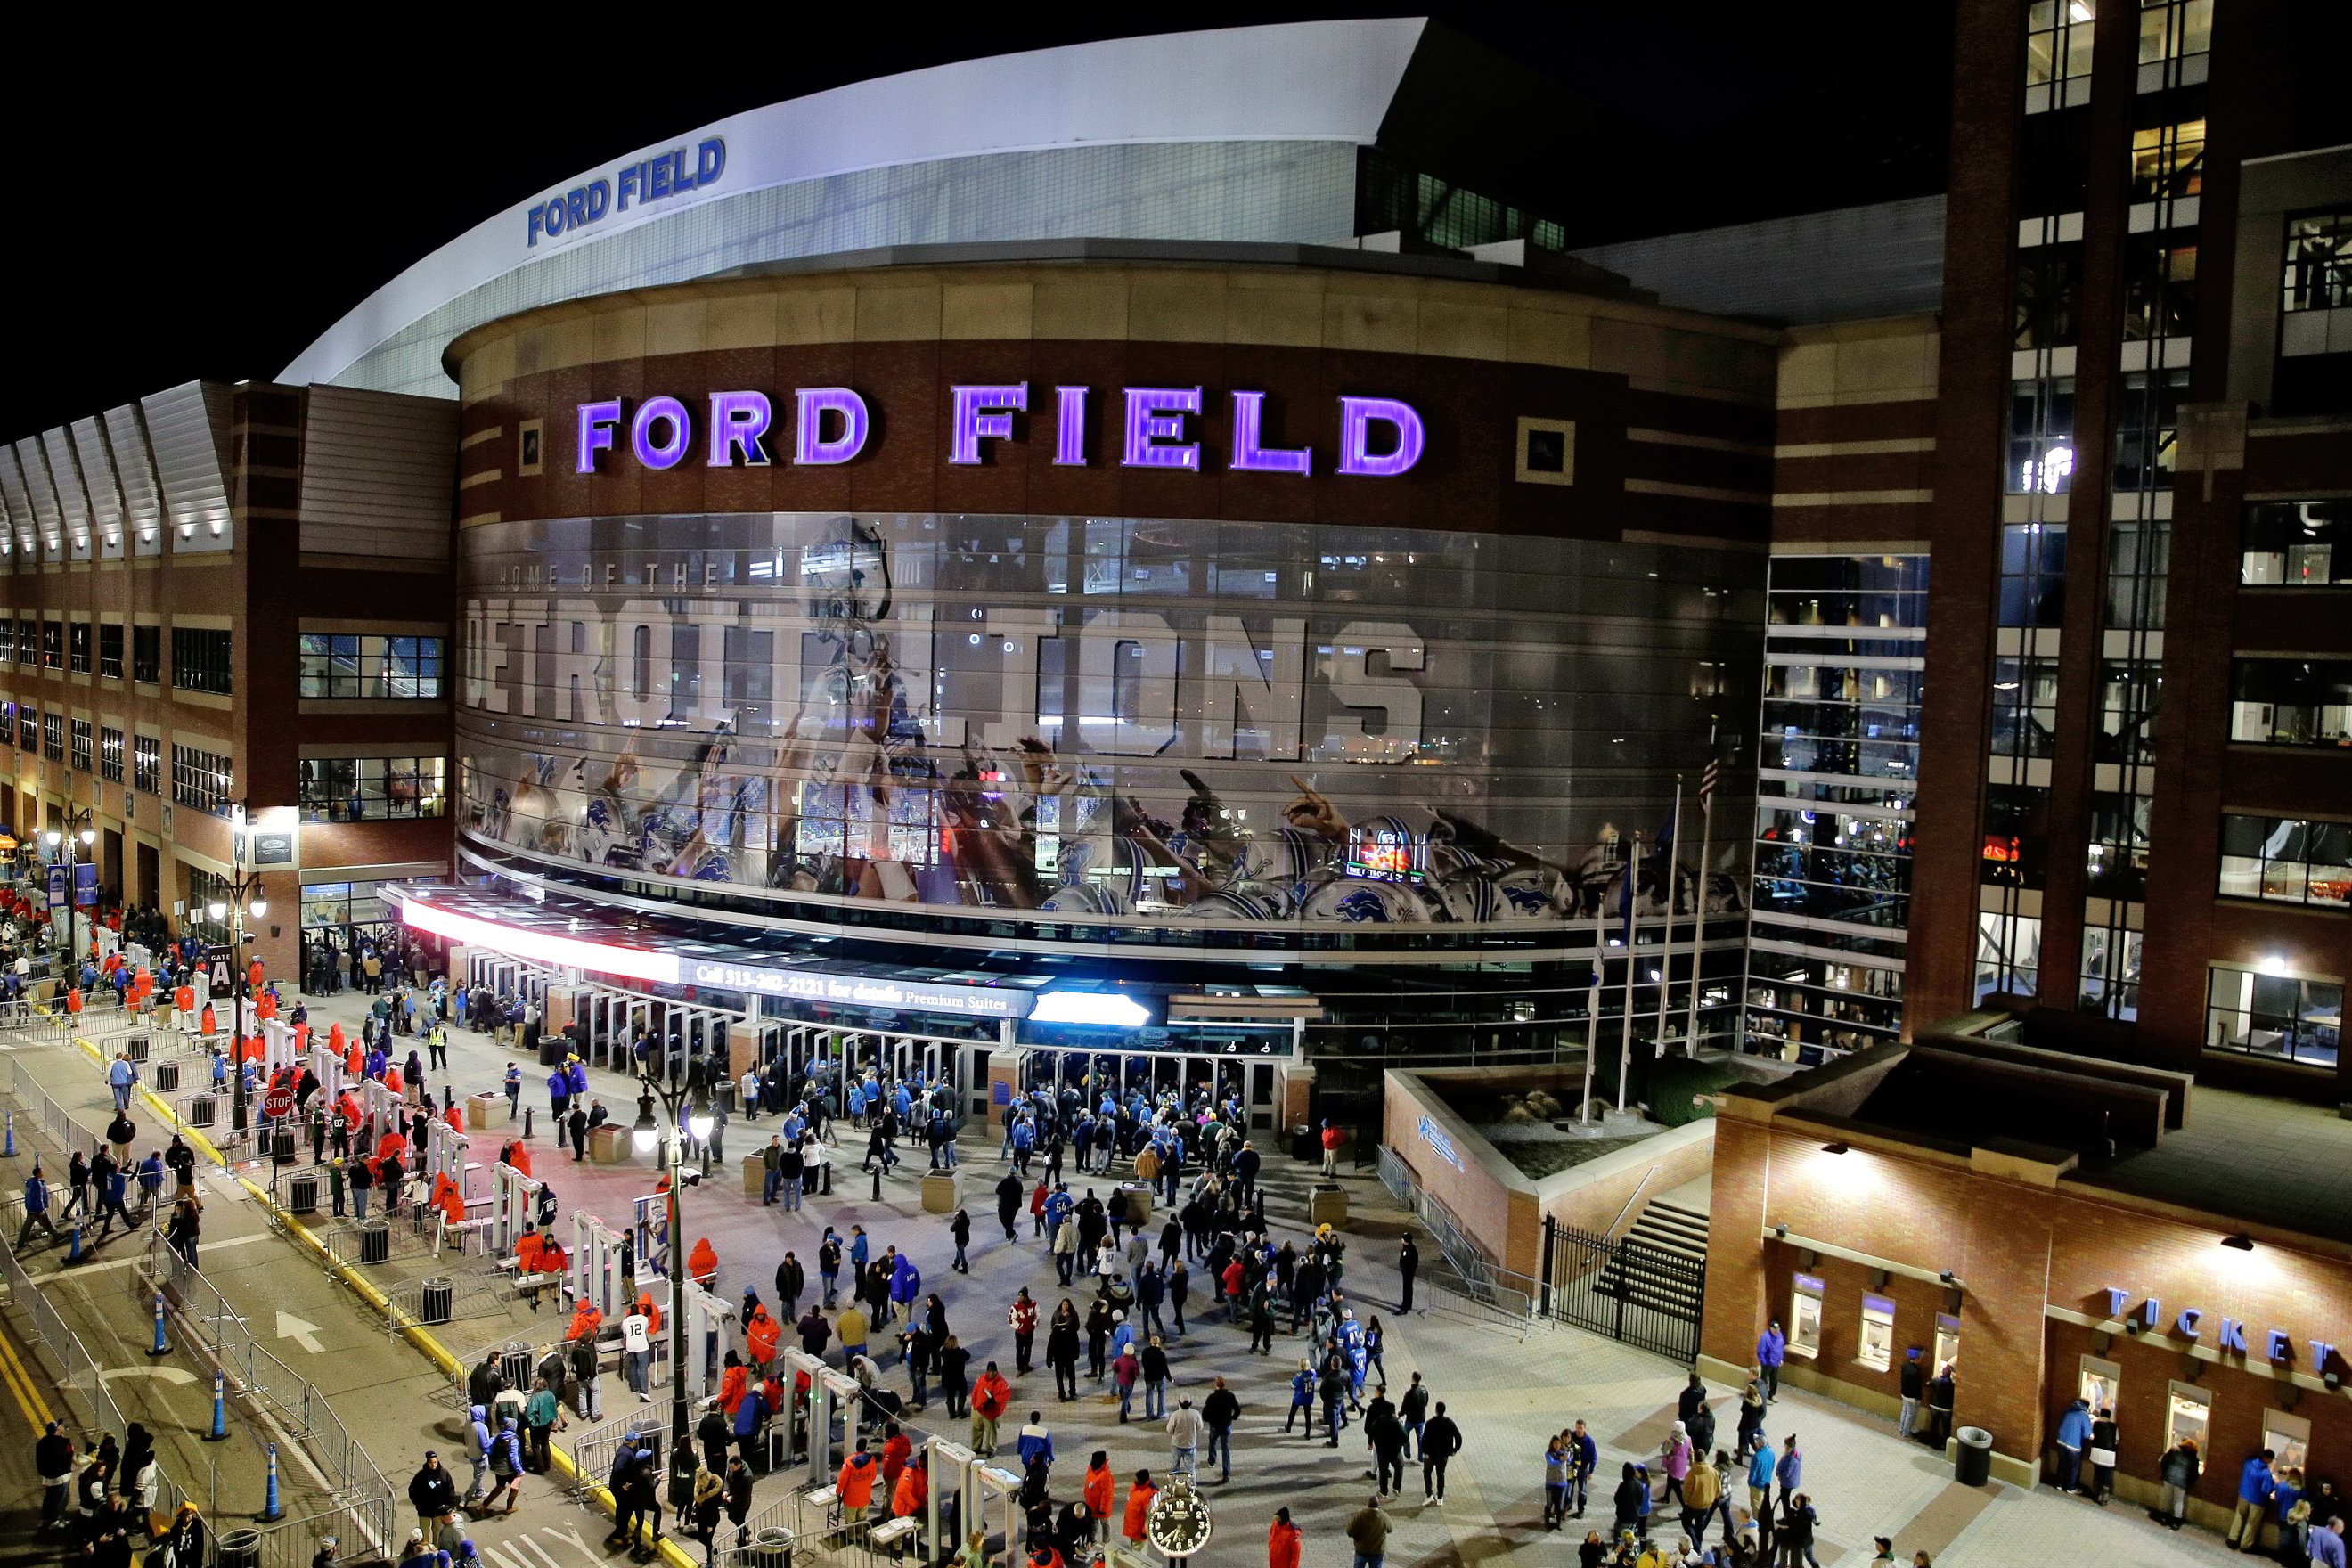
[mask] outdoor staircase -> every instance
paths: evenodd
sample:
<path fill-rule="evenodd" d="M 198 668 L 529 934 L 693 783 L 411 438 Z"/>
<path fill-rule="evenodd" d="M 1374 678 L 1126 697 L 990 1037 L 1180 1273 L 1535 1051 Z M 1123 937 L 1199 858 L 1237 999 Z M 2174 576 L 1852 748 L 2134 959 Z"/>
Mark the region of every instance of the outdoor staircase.
<path fill-rule="evenodd" d="M 1709 1221 L 1706 1214 L 1655 1199 L 1647 1205 L 1614 1253 L 1601 1290 L 1622 1300 L 1628 1307 L 1644 1308 L 1666 1317 L 1696 1323 L 1700 1316 Z"/>

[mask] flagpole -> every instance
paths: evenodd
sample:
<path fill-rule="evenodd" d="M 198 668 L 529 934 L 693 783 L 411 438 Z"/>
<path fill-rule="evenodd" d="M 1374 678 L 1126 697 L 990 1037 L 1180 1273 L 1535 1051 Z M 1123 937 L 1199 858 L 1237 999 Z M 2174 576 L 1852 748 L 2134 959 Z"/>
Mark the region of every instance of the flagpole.
<path fill-rule="evenodd" d="M 1700 800 L 1702 817 L 1702 851 L 1696 876 L 1691 987 L 1686 1034 L 1686 1053 L 1695 1057 L 1699 1043 L 1698 1027 L 1699 992 L 1705 900 L 1708 891 L 1708 858 L 1711 847 L 1711 811 L 1714 790 L 1706 787 L 1704 774 Z M 1717 726 L 1711 725 L 1707 773 L 1717 773 Z"/>
<path fill-rule="evenodd" d="M 1599 1013 L 1602 975 L 1602 963 L 1605 952 L 1606 900 L 1604 893 L 1597 901 L 1595 921 L 1595 946 L 1588 999 L 1588 1041 L 1580 1121 L 1588 1127 L 1591 1121 L 1591 1102 L 1601 1022 Z"/>
<path fill-rule="evenodd" d="M 1674 950 L 1673 930 L 1677 892 L 1680 844 L 1680 824 L 1684 776 L 1678 773 L 1666 851 L 1667 865 L 1664 871 L 1666 892 L 1666 923 L 1662 938 L 1662 954 L 1660 974 L 1660 1017 L 1654 1054 L 1663 1057 L 1666 1051 L 1670 1031 L 1671 1011 L 1671 967 Z"/>
<path fill-rule="evenodd" d="M 1628 867 L 1624 898 L 1626 963 L 1625 990 L 1621 1035 L 1621 1060 L 1616 1108 L 1622 1112 L 1625 1111 L 1630 1075 L 1631 1041 L 1635 972 L 1635 907 L 1642 856 L 1642 838 L 1637 829 Z"/>

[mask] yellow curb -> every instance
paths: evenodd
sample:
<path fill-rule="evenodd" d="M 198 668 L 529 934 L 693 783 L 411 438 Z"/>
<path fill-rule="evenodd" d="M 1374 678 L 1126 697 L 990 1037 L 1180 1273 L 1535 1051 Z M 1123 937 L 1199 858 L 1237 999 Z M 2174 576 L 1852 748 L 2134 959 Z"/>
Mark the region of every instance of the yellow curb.
<path fill-rule="evenodd" d="M 239 1173 L 235 1178 L 268 1214 L 319 1256 L 331 1270 L 448 1375 L 464 1376 L 467 1369 L 426 1327 L 398 1310 L 381 1290 L 333 1255 L 310 1230 L 272 1198 L 267 1189 Z M 142 1085 L 138 1091 L 167 1125 L 173 1127 L 210 1161 L 227 1169 L 229 1163 L 217 1147 L 199 1131 L 182 1121 L 173 1107 Z M 702 1568 L 702 1564 L 665 1535 L 659 1542 L 661 1560 L 671 1568 Z M 566 1447 L 550 1441 L 551 1465 L 576 1481 L 583 1474 Z M 618 1521 L 618 1503 L 605 1486 L 590 1483 L 589 1500 Z M 108 1058 L 91 1041 L 76 1037 L 74 1043 L 102 1066 Z"/>

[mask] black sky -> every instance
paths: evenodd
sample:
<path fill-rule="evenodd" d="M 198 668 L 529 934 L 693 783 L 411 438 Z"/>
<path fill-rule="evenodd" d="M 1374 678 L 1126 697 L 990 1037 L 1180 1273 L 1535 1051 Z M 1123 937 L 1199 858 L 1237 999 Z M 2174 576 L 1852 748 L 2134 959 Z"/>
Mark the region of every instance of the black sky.
<path fill-rule="evenodd" d="M 1171 25 L 1148 12 L 992 6 L 963 12 L 922 6 L 866 8 L 872 25 L 807 31 L 814 7 L 763 11 L 739 34 L 700 35 L 690 12 L 592 7 L 570 32 L 544 10 L 528 31 L 486 24 L 411 34 L 376 25 L 374 8 L 335 14 L 295 47 L 260 19 L 175 38 L 126 29 L 59 38 L 42 56 L 20 51 L 0 118 L 14 166 L 5 220 L 8 311 L 0 439 L 12 439 L 192 378 L 267 379 L 371 289 L 474 223 L 595 163 L 729 113 L 873 76 L 997 53 L 1150 31 Z M 1580 244 L 1932 192 L 1944 186 L 1950 0 L 1910 0 L 1894 6 L 1562 4 L 1441 4 L 1424 6 L 1196 4 L 1180 16 L 1185 27 L 1369 14 L 1432 15 L 1652 130 L 1665 144 L 1658 166 L 1597 204 L 1576 172 L 1611 149 L 1561 145 L 1554 205 Z"/>

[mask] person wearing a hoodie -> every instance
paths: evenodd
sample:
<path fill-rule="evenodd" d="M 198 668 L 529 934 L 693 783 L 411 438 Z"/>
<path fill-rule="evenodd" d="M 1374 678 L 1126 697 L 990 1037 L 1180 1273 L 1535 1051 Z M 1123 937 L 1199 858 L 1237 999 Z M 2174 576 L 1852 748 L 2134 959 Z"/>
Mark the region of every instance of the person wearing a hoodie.
<path fill-rule="evenodd" d="M 496 1506 L 502 1493 L 507 1499 L 504 1513 L 513 1513 L 520 1498 L 520 1479 L 524 1470 L 524 1458 L 520 1436 L 513 1416 L 508 1415 L 501 1419 L 499 1431 L 490 1440 L 488 1461 L 490 1472 L 496 1482 L 481 1500 L 479 1512 L 485 1515 L 499 1510 Z"/>
<path fill-rule="evenodd" d="M 2055 1436 L 2058 1489 L 2067 1493 L 2078 1490 L 2084 1452 L 2091 1435 L 2092 1420 L 2086 1401 L 2078 1397 L 2072 1404 L 2061 1419 Z"/>
<path fill-rule="evenodd" d="M 470 1480 L 460 1500 L 461 1506 L 471 1507 L 483 1497 L 488 1474 L 491 1433 L 488 1424 L 487 1407 L 480 1404 L 469 1405 L 467 1452 L 473 1467 Z"/>
<path fill-rule="evenodd" d="M 1747 1474 L 1748 1492 L 1748 1510 L 1752 1518 L 1762 1520 L 1769 1516 L 1769 1493 L 1776 1473 L 1776 1458 L 1769 1443 L 1759 1441 L 1749 1458 Z"/>

